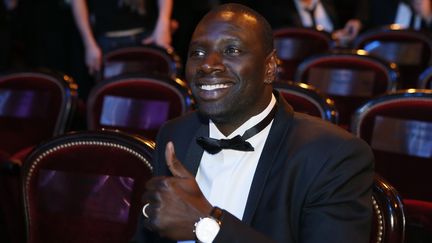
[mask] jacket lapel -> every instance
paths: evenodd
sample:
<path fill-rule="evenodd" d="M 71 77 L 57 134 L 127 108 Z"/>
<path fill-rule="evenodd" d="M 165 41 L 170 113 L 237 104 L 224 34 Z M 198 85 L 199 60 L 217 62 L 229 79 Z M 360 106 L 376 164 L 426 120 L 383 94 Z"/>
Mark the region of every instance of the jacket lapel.
<path fill-rule="evenodd" d="M 196 143 L 196 138 L 202 136 L 209 136 L 209 129 L 208 122 L 204 123 L 197 129 L 195 134 L 194 134 L 190 144 L 187 151 L 186 156 L 185 167 L 194 175 L 196 175 L 204 150 Z"/>
<path fill-rule="evenodd" d="M 253 216 L 258 205 L 272 166 L 278 161 L 277 155 L 282 146 L 281 140 L 282 141 L 289 129 L 293 115 L 293 111 L 291 106 L 277 93 L 274 94 L 278 100 L 278 109 L 267 140 L 259 160 L 257 168 L 255 172 L 254 177 L 249 194 L 244 214 L 242 221 L 248 224 L 250 224 L 253 218 Z M 187 169 L 194 175 L 196 175 L 202 155 L 204 151 L 195 141 L 196 138 L 200 136 L 209 136 L 209 131 L 208 122 L 204 122 L 199 127 L 194 134 L 190 144 L 186 153 L 186 160 L 184 164 Z"/>
<path fill-rule="evenodd" d="M 280 95 L 275 94 L 278 98 L 279 106 L 265 145 L 261 154 L 251 187 L 242 221 L 248 224 L 251 224 L 252 219 L 260 200 L 263 191 L 266 185 L 271 169 L 275 163 L 282 160 L 278 159 L 279 151 L 283 145 L 282 141 L 289 129 L 293 116 L 293 112 L 292 108 L 284 99 L 279 97 Z"/>

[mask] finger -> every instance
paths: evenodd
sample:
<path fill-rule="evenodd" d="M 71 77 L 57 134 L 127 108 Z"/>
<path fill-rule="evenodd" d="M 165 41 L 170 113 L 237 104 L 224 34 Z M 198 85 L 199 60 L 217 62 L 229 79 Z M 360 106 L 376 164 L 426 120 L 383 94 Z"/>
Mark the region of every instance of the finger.
<path fill-rule="evenodd" d="M 146 190 L 150 190 L 154 191 L 161 190 L 164 188 L 168 187 L 167 180 L 168 178 L 172 178 L 170 177 L 160 176 L 156 176 L 154 177 L 153 177 L 149 180 L 146 182 L 145 187 L 146 185 Z"/>
<path fill-rule="evenodd" d="M 95 65 L 95 71 L 98 72 L 100 71 L 102 65 L 102 61 L 101 58 L 97 58 Z"/>
<path fill-rule="evenodd" d="M 173 176 L 183 178 L 194 178 L 194 177 L 182 164 L 176 157 L 174 149 L 174 146 L 172 142 L 168 142 L 166 146 L 165 154 L 166 160 L 167 165 Z"/>
<path fill-rule="evenodd" d="M 168 44 L 164 44 L 160 46 L 163 48 L 169 53 L 173 52 L 173 50 L 174 50 L 172 46 Z"/>
<path fill-rule="evenodd" d="M 153 38 L 151 37 L 152 36 L 148 37 L 142 40 L 142 44 L 147 44 L 145 45 L 150 44 L 153 42 Z"/>

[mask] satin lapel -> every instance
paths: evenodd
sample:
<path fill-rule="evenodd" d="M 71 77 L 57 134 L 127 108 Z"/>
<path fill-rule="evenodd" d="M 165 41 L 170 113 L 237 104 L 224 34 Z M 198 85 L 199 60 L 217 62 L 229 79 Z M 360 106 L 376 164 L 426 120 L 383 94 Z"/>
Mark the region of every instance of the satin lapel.
<path fill-rule="evenodd" d="M 289 7 L 287 8 L 289 17 L 291 22 L 292 26 L 299 27 L 303 27 L 303 24 L 300 15 L 294 2 L 295 1 L 289 1 L 288 3 Z"/>
<path fill-rule="evenodd" d="M 208 121 L 206 125 L 203 125 L 199 127 L 199 128 L 193 136 L 194 136 L 192 139 L 187 151 L 186 158 L 185 167 L 194 175 L 196 175 L 202 155 L 204 151 L 196 142 L 196 138 L 200 136 L 209 136 L 209 132 Z"/>
<path fill-rule="evenodd" d="M 279 151 L 282 145 L 283 139 L 288 131 L 293 117 L 293 112 L 291 106 L 288 105 L 285 100 L 279 98 L 279 107 L 274 120 L 268 137 L 256 169 L 251 187 L 242 221 L 248 224 L 250 224 L 261 197 L 263 191 L 266 185 L 270 171 L 273 165 L 279 161 L 277 157 L 280 153 Z"/>
<path fill-rule="evenodd" d="M 334 1 L 330 0 L 323 0 L 321 2 L 325 11 L 332 22 L 333 26 L 333 29 L 336 30 L 343 27 L 343 26 L 338 17 L 338 12 L 337 14 L 336 7 Z"/>

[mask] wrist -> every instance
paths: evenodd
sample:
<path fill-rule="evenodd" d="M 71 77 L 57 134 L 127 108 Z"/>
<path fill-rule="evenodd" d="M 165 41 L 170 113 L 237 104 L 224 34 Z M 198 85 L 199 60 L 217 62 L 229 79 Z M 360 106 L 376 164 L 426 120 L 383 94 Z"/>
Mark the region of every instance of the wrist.
<path fill-rule="evenodd" d="M 221 224 L 222 226 L 223 214 L 224 214 L 222 210 L 221 209 L 217 207 L 213 207 L 208 217 L 201 218 L 196 222 L 194 226 L 195 226 L 194 232 L 198 242 L 207 243 L 211 243 L 216 237 L 220 230 Z"/>

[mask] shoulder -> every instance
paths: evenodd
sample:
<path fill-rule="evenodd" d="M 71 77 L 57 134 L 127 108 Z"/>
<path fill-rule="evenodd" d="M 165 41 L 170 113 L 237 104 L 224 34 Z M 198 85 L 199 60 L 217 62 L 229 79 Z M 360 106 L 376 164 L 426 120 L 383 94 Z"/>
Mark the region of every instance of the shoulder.
<path fill-rule="evenodd" d="M 362 147 L 368 151 L 369 147 L 362 139 L 358 138 L 351 133 L 340 127 L 336 125 L 318 118 L 309 116 L 305 114 L 295 113 L 294 116 L 293 123 L 292 136 L 295 137 L 298 142 L 306 144 L 310 147 L 318 147 L 322 150 L 331 151 L 335 150 L 336 148 L 345 144 L 351 144 L 354 146 L 358 146 Z"/>
<path fill-rule="evenodd" d="M 316 117 L 301 113 L 293 112 L 291 107 L 282 100 L 282 108 L 276 117 L 273 129 L 271 135 L 275 143 L 283 144 L 283 156 L 290 158 L 297 158 L 294 160 L 304 165 L 310 163 L 317 167 L 319 167 L 327 163 L 337 163 L 345 161 L 345 159 L 353 155 L 358 158 L 364 163 L 370 164 L 373 159 L 371 150 L 367 143 L 345 130 L 336 125 Z"/>
<path fill-rule="evenodd" d="M 199 115 L 197 111 L 193 111 L 181 116 L 170 120 L 163 125 L 160 129 L 160 133 L 168 133 L 175 134 L 179 133 L 180 134 L 189 132 L 190 133 L 189 129 L 193 129 L 201 125 L 205 122 Z"/>
<path fill-rule="evenodd" d="M 169 141 L 173 141 L 176 144 L 186 144 L 192 140 L 195 133 L 199 128 L 208 123 L 208 122 L 203 120 L 198 114 L 198 112 L 194 111 L 188 113 L 184 115 L 171 120 L 165 123 L 159 130 L 156 140 L 156 144 L 165 144 Z"/>
<path fill-rule="evenodd" d="M 287 137 L 284 139 L 295 139 L 292 141 L 296 141 L 296 144 L 309 143 L 334 142 L 353 139 L 354 135 L 336 125 L 317 117 L 308 115 L 303 113 L 295 112 L 289 103 L 283 97 L 279 97 L 280 108 L 275 118 L 275 131 L 280 132 L 285 131 Z"/>

